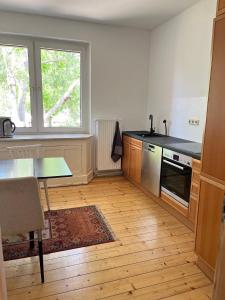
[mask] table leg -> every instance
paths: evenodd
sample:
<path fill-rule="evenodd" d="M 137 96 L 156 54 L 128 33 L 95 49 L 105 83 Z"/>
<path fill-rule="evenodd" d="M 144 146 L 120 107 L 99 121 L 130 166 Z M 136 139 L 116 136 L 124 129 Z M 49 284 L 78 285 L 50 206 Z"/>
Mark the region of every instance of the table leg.
<path fill-rule="evenodd" d="M 49 212 L 50 210 L 49 198 L 48 191 L 47 180 L 44 180 L 43 182 L 44 184 L 45 196 L 47 204 L 48 210 Z"/>
<path fill-rule="evenodd" d="M 32 232 L 29 232 L 30 247 L 30 249 L 33 249 L 34 247 L 34 231 L 30 231 Z"/>

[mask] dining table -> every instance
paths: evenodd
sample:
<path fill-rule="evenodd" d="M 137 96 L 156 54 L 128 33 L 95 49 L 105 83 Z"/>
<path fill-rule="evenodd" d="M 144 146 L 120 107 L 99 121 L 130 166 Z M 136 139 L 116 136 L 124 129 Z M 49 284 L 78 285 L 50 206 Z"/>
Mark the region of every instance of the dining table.
<path fill-rule="evenodd" d="M 72 177 L 73 175 L 68 166 L 64 158 L 62 157 L 45 157 L 43 158 L 24 158 L 16 159 L 0 160 L 0 179 L 12 179 L 27 177 L 31 177 L 31 176 L 35 177 L 39 180 L 43 179 L 45 180 L 53 178 Z"/>
<path fill-rule="evenodd" d="M 33 176 L 40 180 L 46 180 L 51 178 L 72 177 L 73 175 L 68 166 L 64 158 L 62 157 L 45 157 L 43 158 L 24 158 L 16 159 L 0 160 L 0 179 L 13 179 Z M 1 234 L 0 237 L 0 299 L 5 300 L 7 299 L 6 283 L 4 269 L 3 260 L 2 247 Z M 30 231 L 30 239 L 34 238 L 34 233 Z"/>

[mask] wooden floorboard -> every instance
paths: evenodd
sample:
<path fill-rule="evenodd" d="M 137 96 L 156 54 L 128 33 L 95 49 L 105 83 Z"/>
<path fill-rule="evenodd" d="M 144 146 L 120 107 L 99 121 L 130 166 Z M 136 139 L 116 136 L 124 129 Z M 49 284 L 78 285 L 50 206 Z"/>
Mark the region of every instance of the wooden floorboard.
<path fill-rule="evenodd" d="M 149 300 L 163 299 L 174 300 L 182 300 L 191 299 L 202 300 L 211 299 L 212 287 L 211 283 L 196 265 L 196 257 L 194 253 L 194 235 L 190 230 L 124 178 L 120 177 L 98 178 L 87 185 L 56 188 L 49 188 L 51 209 L 58 209 L 91 205 L 95 205 L 101 210 L 116 236 L 115 242 L 48 254 L 44 258 L 46 281 L 44 285 L 40 284 L 39 262 L 37 257 L 28 258 L 5 262 L 9 300 L 43 299 L 47 300 L 63 300 L 76 299 L 91 300 L 95 299 L 122 300 L 130 299 Z M 46 205 L 43 198 L 43 205 Z"/>

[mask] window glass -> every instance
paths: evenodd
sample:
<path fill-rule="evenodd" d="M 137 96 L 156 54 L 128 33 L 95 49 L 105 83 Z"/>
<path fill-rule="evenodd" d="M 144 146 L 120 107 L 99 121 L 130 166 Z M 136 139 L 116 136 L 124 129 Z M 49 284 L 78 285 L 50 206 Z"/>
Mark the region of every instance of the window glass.
<path fill-rule="evenodd" d="M 13 121 L 17 127 L 32 127 L 31 118 L 31 106 L 30 93 L 29 72 L 28 53 L 28 49 L 24 47 L 14 46 L 0 45 L 0 116 L 11 117 Z"/>
<path fill-rule="evenodd" d="M 41 67 L 42 89 L 43 118 L 44 122 L 44 127 L 81 127 L 81 114 L 80 75 L 80 52 L 75 52 L 58 50 L 48 49 L 41 49 Z"/>
<path fill-rule="evenodd" d="M 11 117 L 12 121 L 16 124 L 16 133 L 36 133 L 53 132 L 57 133 L 70 132 L 88 132 L 89 124 L 89 78 L 88 73 L 89 65 L 88 48 L 87 44 L 67 41 L 48 39 L 34 39 L 29 37 L 0 35 L 0 117 Z"/>

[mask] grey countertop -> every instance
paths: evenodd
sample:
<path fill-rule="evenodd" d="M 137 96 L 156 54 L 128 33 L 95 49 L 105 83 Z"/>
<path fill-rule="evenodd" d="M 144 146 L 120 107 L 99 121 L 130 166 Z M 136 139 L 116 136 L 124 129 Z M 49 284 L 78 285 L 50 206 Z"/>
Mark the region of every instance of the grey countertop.
<path fill-rule="evenodd" d="M 188 150 L 188 146 L 186 150 L 185 148 L 185 143 L 195 143 L 192 141 L 186 140 L 169 136 L 162 136 L 164 135 L 157 137 L 142 137 L 136 134 L 146 133 L 146 131 L 124 131 L 123 134 L 145 142 L 147 142 L 161 147 L 164 148 L 176 151 L 183 154 L 188 155 L 196 159 L 200 160 L 201 158 L 201 153 L 196 153 L 192 151 Z M 194 144 L 200 148 L 201 148 L 201 144 L 197 143 Z M 181 145 L 182 143 L 182 148 L 179 148 L 179 144 Z"/>

